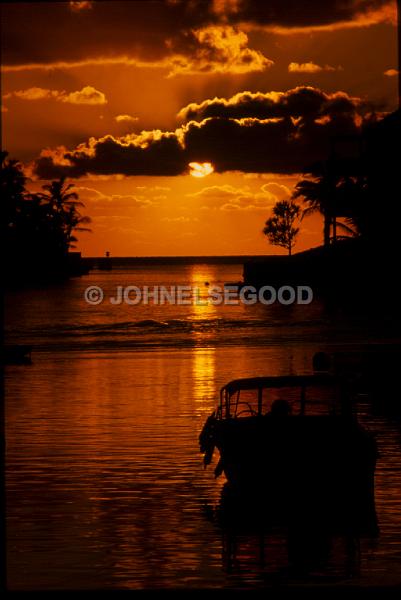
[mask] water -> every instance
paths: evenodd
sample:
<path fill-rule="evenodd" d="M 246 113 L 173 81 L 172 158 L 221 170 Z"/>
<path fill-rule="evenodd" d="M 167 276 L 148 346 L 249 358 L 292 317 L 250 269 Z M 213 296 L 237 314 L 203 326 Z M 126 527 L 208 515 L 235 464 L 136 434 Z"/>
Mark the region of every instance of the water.
<path fill-rule="evenodd" d="M 190 306 L 113 306 L 109 302 L 89 307 L 82 296 L 87 285 L 104 287 L 106 299 L 115 293 L 117 285 L 194 285 L 207 294 L 206 281 L 216 285 L 241 279 L 241 265 L 194 265 L 173 267 L 151 267 L 93 273 L 47 289 L 9 292 L 6 301 L 7 339 L 12 343 L 34 344 L 33 365 L 6 367 L 6 454 L 8 549 L 8 585 L 11 589 L 170 588 L 254 588 L 273 583 L 347 583 L 357 585 L 401 583 L 401 443 L 399 423 L 392 417 L 374 413 L 364 397 L 358 406 L 362 422 L 377 436 L 380 452 L 376 480 L 376 501 L 380 530 L 379 538 L 349 539 L 341 535 L 327 541 L 323 552 L 322 540 L 289 540 L 286 532 L 273 531 L 268 535 L 229 535 L 211 518 L 225 480 L 213 478 L 213 465 L 204 471 L 197 439 L 206 416 L 214 409 L 220 386 L 236 377 L 309 372 L 312 354 L 318 350 L 371 348 L 395 337 L 397 323 L 380 315 L 366 323 L 363 317 L 329 313 L 317 302 L 307 307 L 194 305 Z M 305 553 L 305 543 L 309 551 L 314 543 L 326 560 L 300 571 L 289 568 L 289 552 Z"/>

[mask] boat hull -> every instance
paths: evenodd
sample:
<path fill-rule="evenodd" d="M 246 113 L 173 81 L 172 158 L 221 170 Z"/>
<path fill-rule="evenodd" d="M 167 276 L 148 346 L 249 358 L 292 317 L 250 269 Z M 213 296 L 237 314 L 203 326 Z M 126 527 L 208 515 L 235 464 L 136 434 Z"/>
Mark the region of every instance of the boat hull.
<path fill-rule="evenodd" d="M 332 519 L 345 517 L 357 521 L 372 521 L 375 517 L 374 488 L 374 474 L 377 454 L 375 440 L 354 421 L 350 422 L 340 417 L 292 417 L 282 420 L 262 417 L 222 420 L 216 423 L 214 436 L 215 444 L 221 455 L 217 471 L 223 471 L 231 488 L 241 494 L 247 493 L 260 498 L 271 511 L 286 514 L 290 511 L 297 517 L 311 515 Z"/>

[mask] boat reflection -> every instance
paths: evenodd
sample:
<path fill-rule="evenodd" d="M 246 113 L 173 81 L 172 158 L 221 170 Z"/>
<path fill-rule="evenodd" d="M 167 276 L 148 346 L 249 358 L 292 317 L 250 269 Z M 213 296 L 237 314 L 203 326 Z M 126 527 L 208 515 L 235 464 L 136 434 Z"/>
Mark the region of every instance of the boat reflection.
<path fill-rule="evenodd" d="M 309 514 L 306 519 L 299 515 L 283 520 L 280 515 L 268 510 L 265 498 L 249 493 L 237 494 L 227 482 L 223 487 L 218 505 L 209 510 L 207 516 L 220 531 L 222 538 L 222 567 L 227 574 L 244 584 L 257 580 L 262 584 L 291 583 L 309 583 L 318 581 L 329 584 L 353 579 L 360 574 L 360 538 L 376 538 L 378 530 L 375 518 L 362 528 L 344 515 L 343 521 L 324 519 L 321 514 Z"/>

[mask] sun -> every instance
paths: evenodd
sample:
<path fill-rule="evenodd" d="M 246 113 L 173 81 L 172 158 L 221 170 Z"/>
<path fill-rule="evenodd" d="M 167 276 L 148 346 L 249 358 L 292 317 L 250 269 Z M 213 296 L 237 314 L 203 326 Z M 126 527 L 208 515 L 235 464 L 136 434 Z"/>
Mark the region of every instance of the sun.
<path fill-rule="evenodd" d="M 189 162 L 190 171 L 190 175 L 194 177 L 201 178 L 202 178 L 213 173 L 214 169 L 213 165 L 209 162 L 202 163 L 192 162 L 190 164 Z"/>

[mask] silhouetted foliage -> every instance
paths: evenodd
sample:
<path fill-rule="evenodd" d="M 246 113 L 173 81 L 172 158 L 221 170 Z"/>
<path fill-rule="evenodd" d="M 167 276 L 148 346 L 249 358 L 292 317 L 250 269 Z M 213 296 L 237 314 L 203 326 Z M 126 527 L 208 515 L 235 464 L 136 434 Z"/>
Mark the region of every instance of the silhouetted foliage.
<path fill-rule="evenodd" d="M 66 184 L 64 176 L 61 178 L 41 187 L 48 193 L 40 194 L 40 198 L 48 210 L 48 218 L 51 225 L 51 230 L 54 237 L 54 242 L 57 246 L 60 252 L 65 253 L 69 249 L 74 247 L 73 243 L 77 240 L 73 235 L 73 231 L 91 231 L 80 225 L 90 223 L 90 218 L 81 215 L 77 208 L 85 206 L 79 200 L 78 194 L 72 190 L 75 186 L 72 184 Z"/>
<path fill-rule="evenodd" d="M 323 239 L 325 247 L 338 239 L 337 230 L 339 228 L 346 232 L 348 237 L 362 237 L 366 239 L 372 236 L 375 220 L 374 207 L 367 174 L 363 172 L 360 161 L 356 160 L 346 160 L 338 161 L 332 157 L 326 161 L 320 162 L 310 167 L 308 175 L 297 183 L 292 197 L 295 199 L 302 198 L 306 206 L 303 212 L 303 217 L 318 211 L 323 215 L 324 221 Z M 345 223 L 337 222 L 339 217 L 344 219 Z"/>
<path fill-rule="evenodd" d="M 308 176 L 297 183 L 293 195 L 293 199 L 302 198 L 307 206 L 303 211 L 303 217 L 318 211 L 323 215 L 324 221 L 323 239 L 325 247 L 330 244 L 330 231 L 333 226 L 333 237 L 336 238 L 335 196 L 335 192 L 339 177 L 333 174 L 324 162 L 320 162 L 312 167 Z"/>
<path fill-rule="evenodd" d="M 366 175 L 358 175 L 352 176 L 348 175 L 343 177 L 336 187 L 336 206 L 337 214 L 345 218 L 345 224 L 340 224 L 340 227 L 353 237 L 360 237 L 364 239 L 372 239 L 377 229 L 377 212 L 375 209 L 373 196 L 370 189 L 368 179 Z"/>
<path fill-rule="evenodd" d="M 282 247 L 288 250 L 289 255 L 291 256 L 294 244 L 299 231 L 294 225 L 300 217 L 301 209 L 293 200 L 285 200 L 277 202 L 273 208 L 273 216 L 267 220 L 263 232 L 271 243 Z"/>
<path fill-rule="evenodd" d="M 0 182 L 3 206 L 2 235 L 9 259 L 6 266 L 7 272 L 16 276 L 31 272 L 40 274 L 54 272 L 61 274 L 66 267 L 68 253 L 76 239 L 73 234 L 76 231 L 90 231 L 86 227 L 82 227 L 90 222 L 89 218 L 80 214 L 78 208 L 83 206 L 76 192 L 72 191 L 73 185 L 65 183 L 64 177 L 41 187 L 45 192 L 31 193 L 26 188 L 27 178 L 24 173 L 22 165 L 17 160 L 9 159 L 7 152 L 1 152 L 1 163 Z"/>

